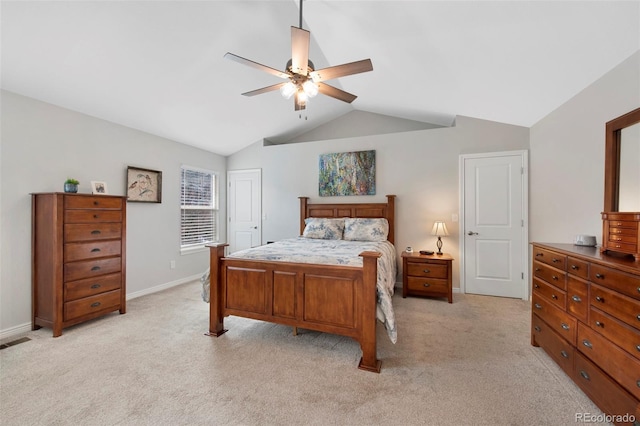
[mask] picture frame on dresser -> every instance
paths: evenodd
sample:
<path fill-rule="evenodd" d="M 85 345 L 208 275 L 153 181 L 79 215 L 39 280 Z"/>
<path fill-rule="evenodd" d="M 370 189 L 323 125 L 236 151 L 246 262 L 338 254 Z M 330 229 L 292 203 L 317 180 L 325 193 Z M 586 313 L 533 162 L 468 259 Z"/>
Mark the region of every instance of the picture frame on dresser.
<path fill-rule="evenodd" d="M 128 202 L 162 203 L 162 171 L 155 170 L 131 166 L 128 166 L 126 173 L 126 194 Z"/>
<path fill-rule="evenodd" d="M 106 182 L 98 181 L 91 181 L 91 186 L 92 194 L 95 195 L 107 195 L 108 193 L 108 189 L 107 184 Z"/>

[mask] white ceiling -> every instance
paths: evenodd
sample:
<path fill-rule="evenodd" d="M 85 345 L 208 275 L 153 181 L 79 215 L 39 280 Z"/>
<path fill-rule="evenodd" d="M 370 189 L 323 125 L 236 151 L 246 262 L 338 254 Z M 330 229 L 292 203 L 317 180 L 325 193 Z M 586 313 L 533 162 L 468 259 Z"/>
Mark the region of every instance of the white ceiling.
<path fill-rule="evenodd" d="M 284 100 L 277 91 L 249 98 L 239 94 L 280 82 L 279 78 L 222 58 L 227 51 L 283 71 L 290 54 L 290 27 L 299 25 L 298 0 L 230 1 L 1 1 L 2 88 L 17 93 L 227 156 L 263 138 L 287 139 L 355 110 L 450 126 L 456 114 L 525 126 L 531 126 L 640 48 L 640 1 L 345 1 L 305 0 L 303 27 L 311 32 L 310 57 L 317 69 L 368 58 L 373 62 L 374 71 L 328 82 L 359 97 L 350 105 L 321 95 L 309 101 L 306 120 L 293 110 L 293 100 Z"/>

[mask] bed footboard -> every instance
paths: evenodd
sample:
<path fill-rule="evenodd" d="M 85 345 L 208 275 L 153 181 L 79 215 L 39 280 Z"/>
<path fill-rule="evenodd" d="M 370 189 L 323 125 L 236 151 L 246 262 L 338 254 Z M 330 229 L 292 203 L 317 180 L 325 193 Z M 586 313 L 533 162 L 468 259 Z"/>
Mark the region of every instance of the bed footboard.
<path fill-rule="evenodd" d="M 244 317 L 351 337 L 359 342 L 362 352 L 359 368 L 367 371 L 380 372 L 381 361 L 377 359 L 376 334 L 376 300 L 377 260 L 382 254 L 375 252 L 362 252 L 363 267 L 261 261 L 224 258 L 224 244 L 210 246 L 210 314 L 209 335 L 219 336 L 227 331 L 224 327 L 224 317 L 230 315 Z"/>

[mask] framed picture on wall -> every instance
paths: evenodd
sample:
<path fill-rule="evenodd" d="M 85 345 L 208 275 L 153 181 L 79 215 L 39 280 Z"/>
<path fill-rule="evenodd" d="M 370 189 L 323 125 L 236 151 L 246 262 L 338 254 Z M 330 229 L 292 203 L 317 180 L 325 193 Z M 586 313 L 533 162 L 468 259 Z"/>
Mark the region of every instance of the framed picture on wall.
<path fill-rule="evenodd" d="M 161 203 L 162 183 L 162 173 L 161 171 L 129 166 L 127 168 L 127 186 L 126 191 L 127 197 L 127 201 L 134 202 Z"/>

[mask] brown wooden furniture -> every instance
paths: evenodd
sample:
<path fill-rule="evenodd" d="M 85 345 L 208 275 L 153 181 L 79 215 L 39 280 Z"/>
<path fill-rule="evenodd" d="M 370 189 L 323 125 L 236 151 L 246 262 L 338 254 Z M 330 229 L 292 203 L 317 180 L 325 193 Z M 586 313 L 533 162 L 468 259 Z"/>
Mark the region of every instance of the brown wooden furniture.
<path fill-rule="evenodd" d="M 615 416 L 631 415 L 640 420 L 640 265 L 628 256 L 602 254 L 596 247 L 583 247 L 566 244 L 543 244 L 533 243 L 533 297 L 531 343 L 535 346 L 540 346 L 605 413 Z M 622 421 L 617 421 L 613 418 L 615 424 L 629 424 Z"/>
<path fill-rule="evenodd" d="M 438 297 L 447 297 L 449 303 L 452 303 L 452 261 L 454 260 L 450 255 L 445 253 L 441 255 L 425 255 L 413 252 L 408 254 L 406 251 L 402 253 L 403 263 L 403 299 L 408 295 Z"/>
<path fill-rule="evenodd" d="M 621 212 L 619 208 L 620 167 L 620 162 L 622 135 L 622 130 L 628 127 L 640 122 L 640 107 L 606 123 L 605 158 L 605 176 L 604 209 L 602 215 L 603 225 L 602 252 L 611 251 L 633 255 L 636 260 L 640 260 L 640 212 Z"/>
<path fill-rule="evenodd" d="M 352 337 L 360 343 L 362 354 L 358 368 L 379 373 L 382 362 L 376 358 L 376 293 L 378 252 L 362 252 L 363 267 L 260 261 L 228 258 L 224 258 L 224 249 L 228 244 L 215 244 L 210 246 L 210 317 L 209 334 L 217 337 L 226 332 L 223 322 L 224 316 L 233 315 Z M 304 229 L 304 219 L 308 217 L 338 218 L 345 217 L 386 218 L 389 222 L 389 242 L 394 243 L 395 195 L 387 195 L 387 203 L 345 204 L 310 204 L 307 197 L 300 197 L 300 235 Z"/>
<path fill-rule="evenodd" d="M 119 310 L 122 315 L 126 312 L 125 269 L 126 221 L 126 203 L 124 197 L 60 193 L 32 193 L 32 328 L 36 329 L 44 326 L 52 328 L 54 337 L 60 336 L 64 328 Z"/>

